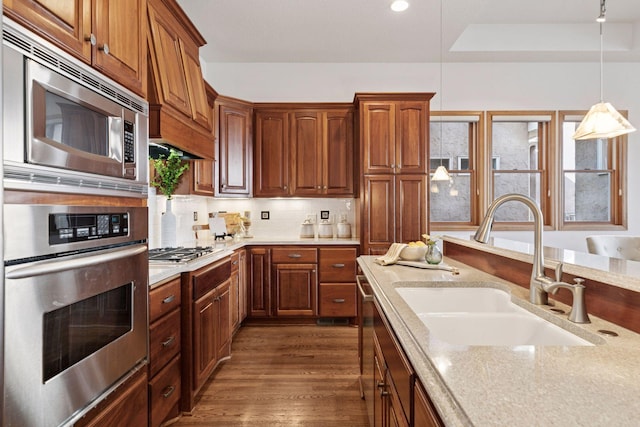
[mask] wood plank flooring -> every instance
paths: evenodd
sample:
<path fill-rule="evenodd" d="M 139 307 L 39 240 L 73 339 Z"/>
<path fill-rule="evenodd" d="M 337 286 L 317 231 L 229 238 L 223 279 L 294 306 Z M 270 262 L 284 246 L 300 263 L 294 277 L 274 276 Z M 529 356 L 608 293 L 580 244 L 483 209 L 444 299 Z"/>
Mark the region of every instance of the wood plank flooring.
<path fill-rule="evenodd" d="M 360 397 L 357 345 L 357 328 L 348 326 L 326 326 L 306 325 L 302 326 L 243 326 L 234 337 L 232 347 L 232 358 L 221 365 L 204 387 L 192 415 L 184 416 L 172 426 L 181 427 L 224 426 L 350 427 L 368 427 L 365 403 Z"/>

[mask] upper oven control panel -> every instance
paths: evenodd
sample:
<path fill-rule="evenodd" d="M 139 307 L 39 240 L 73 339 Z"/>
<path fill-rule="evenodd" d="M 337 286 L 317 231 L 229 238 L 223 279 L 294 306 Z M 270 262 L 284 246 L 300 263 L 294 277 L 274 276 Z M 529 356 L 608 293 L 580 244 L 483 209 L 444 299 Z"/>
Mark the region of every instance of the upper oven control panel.
<path fill-rule="evenodd" d="M 127 236 L 129 232 L 129 217 L 128 213 L 101 213 L 97 214 L 89 213 L 53 213 L 49 215 L 49 244 L 51 245 L 85 241 L 104 238 L 114 237 Z"/>

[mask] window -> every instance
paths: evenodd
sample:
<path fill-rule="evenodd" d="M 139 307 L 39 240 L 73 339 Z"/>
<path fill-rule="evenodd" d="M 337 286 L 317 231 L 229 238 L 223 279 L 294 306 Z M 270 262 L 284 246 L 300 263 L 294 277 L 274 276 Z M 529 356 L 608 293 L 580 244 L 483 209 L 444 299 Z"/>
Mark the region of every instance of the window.
<path fill-rule="evenodd" d="M 625 202 L 622 188 L 623 164 L 621 160 L 626 146 L 626 136 L 610 139 L 573 140 L 572 136 L 586 112 L 560 112 L 560 119 L 562 126 L 560 133 L 561 149 L 561 228 L 600 229 L 624 225 L 625 221 L 622 207 Z"/>
<path fill-rule="evenodd" d="M 441 164 L 447 168 L 451 177 L 450 181 L 430 181 L 430 201 L 429 205 L 431 225 L 435 228 L 455 229 L 456 227 L 467 228 L 477 222 L 478 196 L 477 188 L 478 184 L 476 161 L 476 155 L 482 128 L 483 112 L 431 112 L 430 129 L 430 171 L 432 175 Z"/>
<path fill-rule="evenodd" d="M 488 139 L 488 151 L 491 157 L 490 177 L 492 200 L 507 193 L 516 193 L 528 196 L 537 202 L 543 213 L 546 225 L 552 224 L 550 188 L 549 187 L 550 161 L 549 157 L 552 146 L 555 112 L 546 112 L 517 111 L 513 112 L 488 112 L 490 125 Z M 509 202 L 496 211 L 495 219 L 496 223 L 509 223 L 512 230 L 514 224 L 532 222 L 533 218 L 529 209 L 522 204 Z M 492 159 L 499 158 L 499 162 Z"/>

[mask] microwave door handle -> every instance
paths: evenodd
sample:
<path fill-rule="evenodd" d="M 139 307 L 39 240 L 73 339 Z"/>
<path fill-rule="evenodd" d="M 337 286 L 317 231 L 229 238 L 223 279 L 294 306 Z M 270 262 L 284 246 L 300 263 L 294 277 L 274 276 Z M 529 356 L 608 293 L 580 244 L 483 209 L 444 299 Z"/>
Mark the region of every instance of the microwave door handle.
<path fill-rule="evenodd" d="M 123 121 L 122 117 L 114 116 L 108 116 L 107 120 L 109 136 L 109 141 L 118 141 L 118 144 L 110 144 L 111 158 L 116 159 L 119 161 L 123 161 L 124 157 L 124 134 Z"/>
<path fill-rule="evenodd" d="M 43 262 L 38 264 L 20 268 L 7 272 L 5 277 L 8 279 L 20 279 L 49 274 L 87 267 L 141 254 L 148 250 L 146 245 L 136 245 L 132 247 L 99 254 L 65 260 L 60 260 Z"/>

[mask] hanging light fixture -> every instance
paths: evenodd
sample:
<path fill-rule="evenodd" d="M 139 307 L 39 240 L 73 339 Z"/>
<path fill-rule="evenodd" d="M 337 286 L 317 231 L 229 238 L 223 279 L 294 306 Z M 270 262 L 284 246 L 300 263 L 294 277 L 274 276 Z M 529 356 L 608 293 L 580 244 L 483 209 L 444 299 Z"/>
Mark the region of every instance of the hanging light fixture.
<path fill-rule="evenodd" d="M 395 0 L 391 3 L 390 8 L 395 12 L 401 12 L 406 10 L 409 6 L 409 5 L 408 1 L 404 0 Z"/>
<path fill-rule="evenodd" d="M 450 181 L 451 178 L 446 168 L 443 164 L 442 159 L 443 124 L 442 120 L 439 124 L 440 142 L 439 140 L 440 150 L 440 164 L 437 168 L 432 178 L 432 181 Z M 443 71 L 443 5 L 442 0 L 440 0 L 440 49 L 440 89 L 439 98 L 440 110 L 442 113 Z"/>
<path fill-rule="evenodd" d="M 606 7 L 605 0 L 600 0 L 600 14 L 596 20 L 599 24 L 600 28 L 600 102 L 592 106 L 574 133 L 573 139 L 578 140 L 605 138 L 611 138 L 630 133 L 636 130 L 611 104 L 603 102 L 603 24 L 606 20 Z"/>

